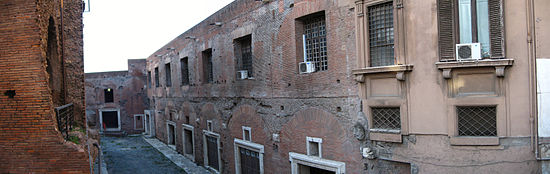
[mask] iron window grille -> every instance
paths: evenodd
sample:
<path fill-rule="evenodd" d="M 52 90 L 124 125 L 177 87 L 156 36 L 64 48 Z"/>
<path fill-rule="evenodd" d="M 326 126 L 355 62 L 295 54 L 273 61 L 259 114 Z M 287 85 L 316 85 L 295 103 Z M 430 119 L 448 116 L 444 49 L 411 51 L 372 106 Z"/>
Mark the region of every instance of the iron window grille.
<path fill-rule="evenodd" d="M 306 48 L 307 58 L 306 60 L 314 63 L 316 71 L 324 71 L 328 69 L 327 49 L 326 30 L 325 15 L 321 15 L 304 20 L 304 29 Z"/>
<path fill-rule="evenodd" d="M 458 120 L 458 136 L 497 136 L 496 115 L 496 106 L 457 106 L 456 109 Z"/>
<path fill-rule="evenodd" d="M 240 55 L 240 59 L 238 63 L 239 65 L 239 69 L 237 70 L 246 70 L 248 74 L 247 73 L 248 77 L 253 77 L 253 72 L 252 74 L 253 66 L 252 48 L 251 45 L 251 36 L 249 35 L 238 39 L 237 42 L 239 49 Z"/>
<path fill-rule="evenodd" d="M 371 126 L 375 129 L 394 130 L 400 130 L 401 128 L 400 112 L 400 108 L 398 107 L 390 107 L 386 108 L 372 108 L 372 118 L 373 126 Z"/>
<path fill-rule="evenodd" d="M 390 2 L 374 5 L 368 7 L 368 21 L 369 43 L 369 50 L 370 66 L 374 67 L 377 66 L 395 65 L 394 50 L 394 37 L 393 14 L 393 2 Z"/>
<path fill-rule="evenodd" d="M 181 79 L 181 85 L 189 85 L 189 74 L 188 59 L 187 57 L 180 59 Z"/>
<path fill-rule="evenodd" d="M 259 174 L 260 172 L 260 157 L 258 152 L 244 148 L 239 147 L 239 152 L 241 165 L 241 173 L 244 174 Z"/>

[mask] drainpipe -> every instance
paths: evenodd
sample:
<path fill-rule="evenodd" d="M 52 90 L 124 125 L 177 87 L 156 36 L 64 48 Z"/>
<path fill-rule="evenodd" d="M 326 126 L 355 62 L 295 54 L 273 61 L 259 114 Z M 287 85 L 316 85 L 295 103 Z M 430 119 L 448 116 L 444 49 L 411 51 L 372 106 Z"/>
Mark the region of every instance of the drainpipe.
<path fill-rule="evenodd" d="M 526 0 L 526 10 L 527 14 L 526 18 L 527 24 L 527 31 L 528 55 L 529 69 L 530 69 L 528 77 L 530 82 L 530 93 L 529 97 L 530 109 L 529 107 L 531 117 L 530 118 L 530 127 L 532 148 L 534 149 L 536 159 L 541 160 L 539 152 L 538 124 L 538 112 L 537 103 L 536 85 L 537 81 L 536 74 L 536 48 L 535 21 L 534 0 Z"/>

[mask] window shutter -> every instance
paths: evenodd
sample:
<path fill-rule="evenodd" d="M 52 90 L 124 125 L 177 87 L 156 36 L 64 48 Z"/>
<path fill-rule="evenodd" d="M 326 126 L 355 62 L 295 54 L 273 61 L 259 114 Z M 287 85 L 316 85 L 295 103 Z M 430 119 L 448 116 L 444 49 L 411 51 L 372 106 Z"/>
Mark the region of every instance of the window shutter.
<path fill-rule="evenodd" d="M 503 10 L 502 6 L 503 6 L 502 0 L 488 0 L 489 12 L 490 33 L 491 57 L 492 58 L 503 58 L 505 57 L 504 46 L 504 37 L 503 39 L 504 33 L 503 14 Z"/>
<path fill-rule="evenodd" d="M 439 34 L 439 49 L 440 61 L 454 60 L 455 50 L 454 52 L 455 46 L 455 35 L 453 31 L 454 29 L 454 12 L 453 14 L 454 8 L 454 0 L 438 0 Z"/>

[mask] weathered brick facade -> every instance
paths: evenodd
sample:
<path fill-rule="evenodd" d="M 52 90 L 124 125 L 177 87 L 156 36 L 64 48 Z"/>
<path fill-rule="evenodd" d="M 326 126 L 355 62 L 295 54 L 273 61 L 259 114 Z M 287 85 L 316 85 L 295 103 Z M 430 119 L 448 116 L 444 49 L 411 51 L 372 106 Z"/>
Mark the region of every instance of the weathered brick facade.
<path fill-rule="evenodd" d="M 220 135 L 221 173 L 236 173 L 234 139 L 243 139 L 242 126 L 251 127 L 251 142 L 263 145 L 263 171 L 267 173 L 289 173 L 291 166 L 289 162 L 289 151 L 306 155 L 306 136 L 322 138 L 322 159 L 346 162 L 345 173 L 360 173 L 363 169 L 359 152 L 360 142 L 354 138 L 351 129 L 359 120 L 360 101 L 357 97 L 357 91 L 350 72 L 356 59 L 355 54 L 353 0 L 327 1 L 278 1 L 264 2 L 248 0 L 237 0 L 219 11 L 184 33 L 160 49 L 147 59 L 147 71 L 151 73 L 151 86 L 148 91 L 152 112 L 155 118 L 156 137 L 168 144 L 167 124 L 173 122 L 176 126 L 176 150 L 184 154 L 182 135 L 183 131 L 182 124 L 191 125 L 194 129 L 194 144 L 195 154 L 192 160 L 201 165 L 205 165 L 204 144 L 208 121 L 212 122 L 212 132 Z M 311 14 L 321 14 L 325 21 L 326 33 L 328 70 L 301 75 L 298 70 L 298 63 L 303 61 L 302 42 L 303 24 Z M 253 77 L 248 79 L 237 79 L 239 57 L 238 42 L 245 36 L 251 36 Z M 213 82 L 207 84 L 203 70 L 203 51 L 212 49 Z M 188 58 L 190 85 L 181 84 L 182 75 L 181 58 Z M 171 87 L 166 85 L 166 64 L 170 64 L 171 76 Z M 158 68 L 159 87 L 155 87 L 155 68 Z"/>
<path fill-rule="evenodd" d="M 121 131 L 132 134 L 143 132 L 143 121 L 144 117 L 142 116 L 138 120 L 134 116 L 137 114 L 143 115 L 145 109 L 148 104 L 145 87 L 146 83 L 145 66 L 146 62 L 145 59 L 128 59 L 128 71 L 101 72 L 95 73 L 86 73 L 86 109 L 91 123 L 99 130 L 102 125 L 99 118 L 101 110 L 118 110 L 120 113 Z M 114 102 L 105 103 L 105 99 L 104 90 L 108 88 L 112 90 L 114 95 Z"/>
<path fill-rule="evenodd" d="M 61 12 L 62 5 L 61 1 L 21 1 L 7 0 L 0 2 L 0 89 L 0 150 L 0 173 L 89 173 L 90 169 L 87 150 L 83 144 L 86 140 L 81 141 L 80 145 L 65 141 L 58 130 L 54 108 L 69 103 L 73 103 L 74 111 L 75 125 L 83 128 L 85 124 L 84 109 L 84 93 L 82 43 L 82 0 L 65 0 L 63 6 L 63 12 Z"/>

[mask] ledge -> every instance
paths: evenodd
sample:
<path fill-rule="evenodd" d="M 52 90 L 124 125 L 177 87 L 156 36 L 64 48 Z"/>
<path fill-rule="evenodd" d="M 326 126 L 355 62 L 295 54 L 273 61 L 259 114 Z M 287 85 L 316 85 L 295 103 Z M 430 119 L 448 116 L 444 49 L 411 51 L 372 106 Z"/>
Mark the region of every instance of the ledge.
<path fill-rule="evenodd" d="M 456 137 L 451 137 L 450 140 L 450 144 L 453 145 L 473 146 L 480 145 L 499 145 L 499 138 L 497 137 L 472 137 L 466 136 L 464 137 L 458 136 Z"/>
<path fill-rule="evenodd" d="M 413 67 L 413 65 L 409 64 L 407 65 L 395 65 L 387 66 L 373 67 L 369 67 L 358 69 L 351 70 L 354 75 L 367 74 L 379 73 L 390 72 L 397 72 L 412 71 Z"/>
<path fill-rule="evenodd" d="M 400 133 L 386 132 L 370 132 L 369 134 L 369 138 L 370 140 L 379 141 L 389 142 L 402 143 L 402 136 Z"/>
<path fill-rule="evenodd" d="M 439 69 L 443 70 L 443 78 L 448 79 L 452 78 L 452 74 L 451 73 L 452 69 L 461 68 L 482 67 L 494 67 L 495 69 L 495 74 L 499 77 L 504 77 L 504 70 L 506 66 L 512 66 L 514 61 L 513 59 L 487 59 L 483 60 L 462 61 L 444 62 L 439 62 L 435 63 L 436 67 Z"/>
<path fill-rule="evenodd" d="M 406 64 L 408 65 L 395 65 L 387 66 L 371 67 L 367 67 L 359 69 L 356 69 L 352 70 L 352 74 L 356 75 L 356 79 L 354 79 L 358 82 L 364 82 L 364 75 L 374 74 L 376 73 L 380 73 L 397 72 L 396 77 L 399 80 L 405 80 L 404 72 L 412 71 L 414 65 L 410 64 Z"/>

